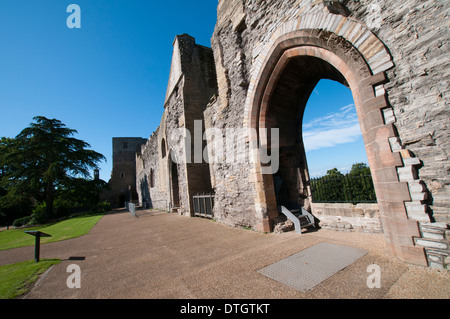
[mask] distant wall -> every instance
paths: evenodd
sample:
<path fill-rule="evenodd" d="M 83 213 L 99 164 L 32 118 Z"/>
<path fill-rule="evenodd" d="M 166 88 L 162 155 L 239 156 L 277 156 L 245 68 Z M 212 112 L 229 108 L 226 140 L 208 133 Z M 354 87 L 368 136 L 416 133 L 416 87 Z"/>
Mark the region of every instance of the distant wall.
<path fill-rule="evenodd" d="M 380 233 L 384 231 L 380 220 L 380 212 L 377 204 L 356 204 L 356 205 L 349 203 L 312 203 L 311 206 L 313 215 L 320 220 L 319 227 L 341 231 L 353 231 L 375 233 Z"/>
<path fill-rule="evenodd" d="M 124 207 L 124 202 L 136 200 L 138 199 L 136 189 L 136 162 L 135 160 L 136 152 L 140 152 L 141 145 L 147 141 L 139 137 L 117 137 L 112 139 L 113 158 L 112 159 L 112 169 L 111 178 L 109 182 L 110 190 L 101 194 L 101 200 L 108 200 L 113 208 Z"/>

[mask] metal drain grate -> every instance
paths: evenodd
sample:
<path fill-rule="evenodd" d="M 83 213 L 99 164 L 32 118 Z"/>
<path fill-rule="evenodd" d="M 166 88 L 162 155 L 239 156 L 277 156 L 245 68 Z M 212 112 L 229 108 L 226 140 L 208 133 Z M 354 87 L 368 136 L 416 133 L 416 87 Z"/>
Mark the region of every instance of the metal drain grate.
<path fill-rule="evenodd" d="M 368 251 L 350 247 L 323 242 L 308 248 L 266 267 L 259 270 L 259 273 L 302 292 L 305 292 L 351 264 L 369 252 Z"/>

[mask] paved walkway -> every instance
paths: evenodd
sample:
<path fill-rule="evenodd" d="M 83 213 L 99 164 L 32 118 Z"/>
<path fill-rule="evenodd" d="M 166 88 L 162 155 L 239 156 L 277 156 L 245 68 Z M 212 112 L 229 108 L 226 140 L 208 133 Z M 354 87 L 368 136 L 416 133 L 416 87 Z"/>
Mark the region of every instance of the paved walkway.
<path fill-rule="evenodd" d="M 135 218 L 123 211 L 104 216 L 86 236 L 59 242 L 41 245 L 41 258 L 59 258 L 63 262 L 53 267 L 25 298 L 63 298 L 104 299 L 115 298 L 220 299 L 244 299 L 337 298 L 450 298 L 450 275 L 444 272 L 405 264 L 384 254 L 384 240 L 382 234 L 347 233 L 324 230 L 298 235 L 293 232 L 278 234 L 262 234 L 248 230 L 230 227 L 207 219 L 182 217 L 176 214 L 146 211 L 138 211 L 139 218 Z M 257 270 L 321 242 L 326 242 L 366 249 L 369 253 L 307 292 L 302 293 L 260 274 Z M 0 252 L 0 265 L 33 259 L 33 247 L 25 247 Z M 81 270 L 81 289 L 68 289 L 66 282 L 69 275 L 66 268 L 71 264 L 78 264 Z M 381 266 L 381 288 L 369 289 L 367 285 L 367 267 L 372 264 Z"/>

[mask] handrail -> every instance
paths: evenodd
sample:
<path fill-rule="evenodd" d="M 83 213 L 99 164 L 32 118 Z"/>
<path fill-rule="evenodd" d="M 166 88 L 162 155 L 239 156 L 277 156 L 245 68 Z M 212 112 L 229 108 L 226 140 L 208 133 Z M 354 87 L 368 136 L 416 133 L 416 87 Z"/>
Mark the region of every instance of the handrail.
<path fill-rule="evenodd" d="M 301 229 L 300 220 L 285 207 L 283 206 L 281 206 L 281 211 L 290 221 L 294 223 L 296 233 L 301 234 Z"/>
<path fill-rule="evenodd" d="M 136 204 L 135 204 L 131 202 L 125 202 L 126 208 L 130 213 L 132 215 L 136 218 L 138 218 L 137 214 L 136 213 Z"/>

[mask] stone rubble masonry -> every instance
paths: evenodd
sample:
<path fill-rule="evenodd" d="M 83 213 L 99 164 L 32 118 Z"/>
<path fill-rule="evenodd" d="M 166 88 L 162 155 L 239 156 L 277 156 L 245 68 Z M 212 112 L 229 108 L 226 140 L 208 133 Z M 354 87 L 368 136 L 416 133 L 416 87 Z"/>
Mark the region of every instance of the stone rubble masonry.
<path fill-rule="evenodd" d="M 416 245 L 424 247 L 426 251 L 429 265 L 432 268 L 441 269 L 439 270 L 449 269 L 450 261 L 450 232 L 448 224 L 442 223 L 436 223 L 422 222 L 418 224 L 420 225 L 421 238 L 416 238 L 415 241 Z"/>
<path fill-rule="evenodd" d="M 160 126 L 150 137 L 142 147 L 140 152 L 136 154 L 136 167 L 137 175 L 136 180 L 140 206 L 147 208 L 156 208 L 169 211 L 168 185 L 165 177 L 168 172 L 165 168 L 160 157 L 161 143 L 162 139 L 160 132 L 162 131 Z"/>
<path fill-rule="evenodd" d="M 202 120 L 202 114 L 209 100 L 217 91 L 216 77 L 213 54 L 211 49 L 196 44 L 194 38 L 186 34 L 176 36 L 173 45 L 173 51 L 171 68 L 164 106 L 165 110 L 159 127 L 150 137 L 136 157 L 137 167 L 137 185 L 140 205 L 167 210 L 175 210 L 182 215 L 193 216 L 192 196 L 198 193 L 207 193 L 212 192 L 208 165 L 194 163 L 193 158 L 188 158 L 188 153 L 193 154 L 193 149 L 186 151 L 183 136 L 171 135 L 179 129 L 186 129 L 194 138 L 194 120 Z M 173 155 L 177 160 L 172 160 Z"/>
<path fill-rule="evenodd" d="M 373 233 L 379 233 L 383 232 L 378 206 L 377 204 L 356 204 L 356 205 L 349 203 L 338 204 L 332 203 L 333 204 L 325 203 L 312 203 L 312 214 L 320 220 L 320 227 L 336 230 L 349 231 L 355 231 Z"/>
<path fill-rule="evenodd" d="M 446 102 L 448 98 L 449 60 L 444 57 L 448 55 L 448 8 L 443 2 L 427 1 L 405 1 L 401 3 L 391 0 L 346 2 L 349 15 L 331 13 L 321 1 L 294 0 L 278 1 L 229 1 L 220 0 L 218 8 L 218 19 L 212 41 L 218 76 L 218 101 L 210 105 L 205 116 L 212 115 L 211 122 L 220 127 L 239 126 L 249 127 L 252 122 L 260 119 L 250 115 L 252 99 L 262 97 L 265 92 L 258 92 L 257 88 L 263 78 L 268 81 L 272 70 L 268 69 L 268 75 L 258 73 L 270 62 L 274 47 L 282 37 L 303 30 L 304 46 L 311 45 L 327 47 L 344 39 L 363 56 L 373 76 L 370 83 L 360 83 L 356 99 L 363 103 L 367 115 L 360 120 L 363 133 L 373 143 L 365 145 L 377 185 L 380 209 L 388 214 L 381 217 L 392 253 L 403 256 L 404 260 L 416 260 L 419 265 L 423 249 L 412 239 L 421 237 L 418 223 L 428 221 L 448 223 L 450 219 L 448 208 L 449 188 L 447 151 L 449 147 L 448 125 L 449 111 Z M 212 169 L 218 198 L 234 198 L 236 201 L 217 206 L 228 220 L 238 220 L 243 212 L 251 208 L 244 205 L 253 201 L 246 196 L 253 196 L 256 222 L 262 224 L 270 213 L 267 209 L 269 200 L 258 177 L 251 175 L 250 180 L 254 181 L 254 189 L 247 187 L 246 179 L 248 172 L 253 174 L 258 171 L 259 167 L 241 168 L 228 167 L 221 170 Z M 370 4 L 379 5 L 380 25 L 375 27 L 371 23 Z M 228 176 L 233 176 L 236 183 L 223 185 Z"/>

